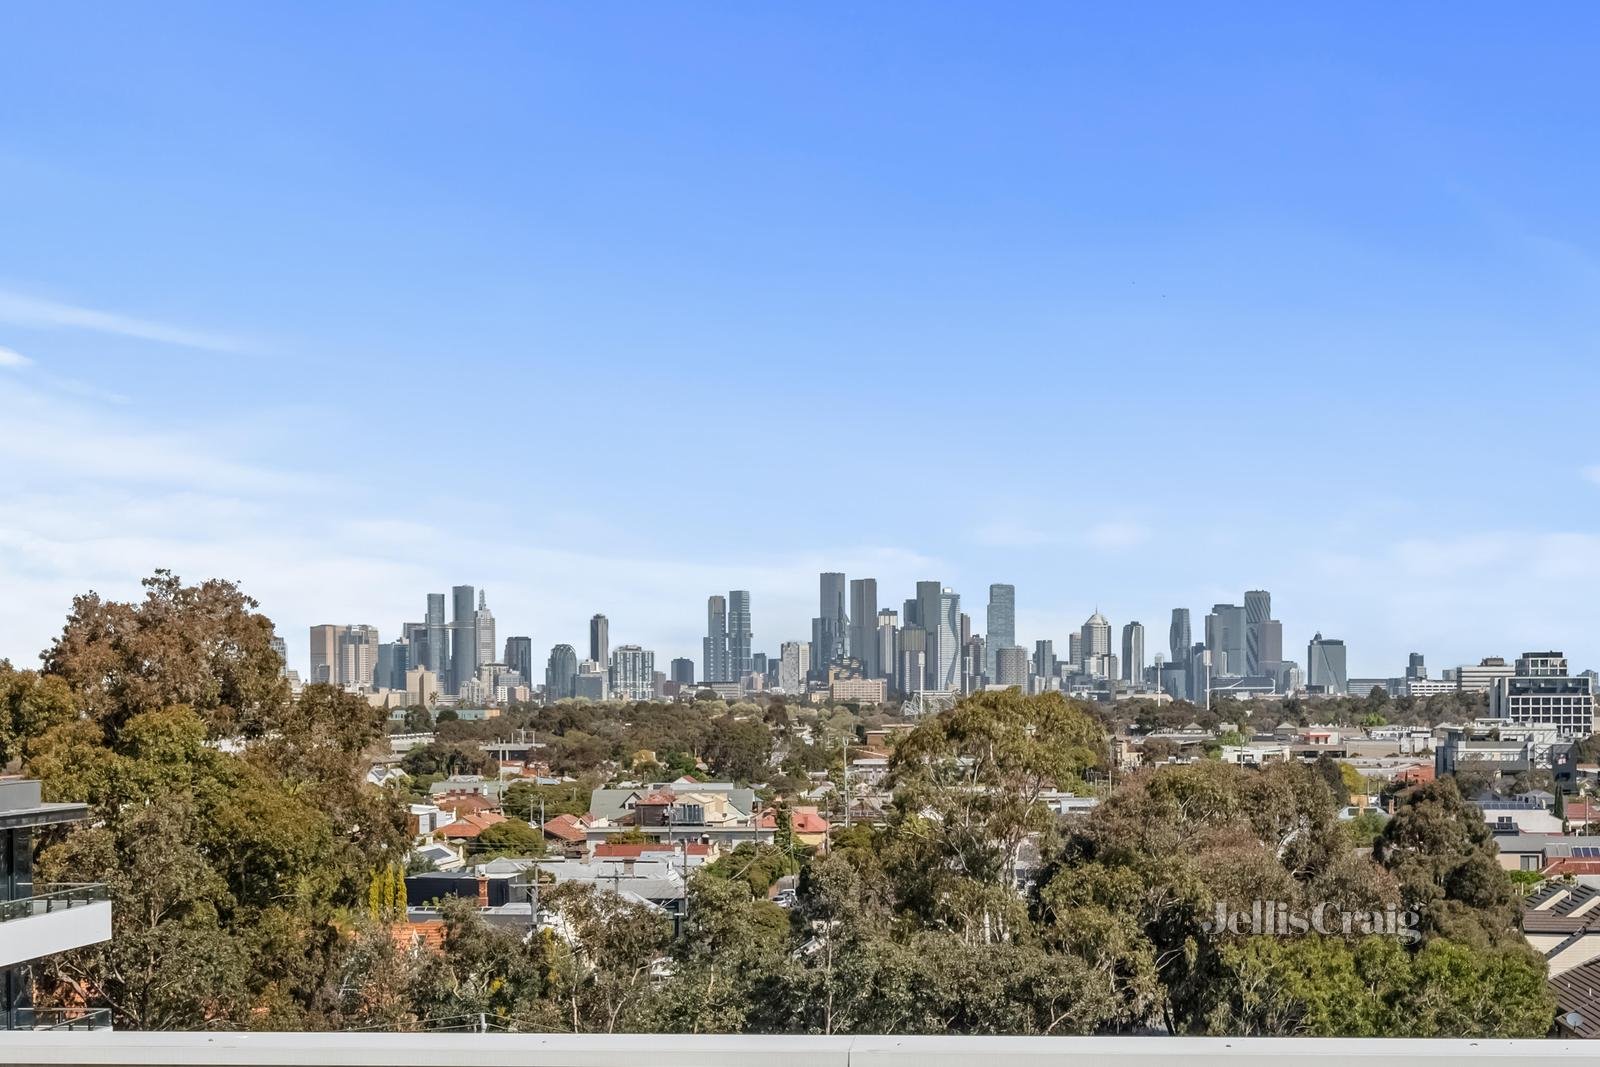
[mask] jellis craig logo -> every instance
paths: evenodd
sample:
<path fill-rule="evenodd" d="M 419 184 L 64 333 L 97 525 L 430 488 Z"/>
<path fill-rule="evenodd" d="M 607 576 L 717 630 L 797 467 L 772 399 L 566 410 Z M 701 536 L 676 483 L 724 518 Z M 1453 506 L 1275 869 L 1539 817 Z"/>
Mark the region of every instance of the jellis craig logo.
<path fill-rule="evenodd" d="M 1255 900 L 1248 909 L 1237 908 L 1229 902 L 1218 901 L 1212 918 L 1201 925 L 1209 933 L 1254 936 L 1296 937 L 1312 933 L 1324 935 L 1395 937 L 1405 944 L 1413 944 L 1421 940 L 1419 913 L 1390 906 L 1382 911 L 1346 911 L 1328 903 L 1319 903 L 1307 909 L 1295 907 L 1283 902 Z"/>

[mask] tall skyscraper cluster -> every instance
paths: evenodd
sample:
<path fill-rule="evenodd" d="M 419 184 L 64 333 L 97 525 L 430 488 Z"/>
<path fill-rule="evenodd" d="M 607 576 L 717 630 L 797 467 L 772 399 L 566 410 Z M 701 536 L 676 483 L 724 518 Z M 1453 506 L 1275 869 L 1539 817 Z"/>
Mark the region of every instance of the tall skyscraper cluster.
<path fill-rule="evenodd" d="M 1337 694 L 1375 681 L 1348 678 L 1343 642 L 1317 634 L 1307 646 L 1306 670 L 1284 656 L 1282 623 L 1273 617 L 1270 592 L 1246 590 L 1240 603 L 1216 603 L 1195 624 L 1189 608 L 1172 609 L 1166 651 L 1147 663 L 1146 626 L 1135 619 L 1117 629 L 1098 609 L 1066 636 L 1038 637 L 1026 648 L 1017 634 L 1017 589 L 1012 583 L 991 583 L 979 633 L 956 591 L 937 579 L 920 580 L 897 608 L 880 602 L 879 580 L 826 571 L 819 576 L 817 609 L 809 637 L 779 642 L 776 652 L 755 651 L 751 592 L 738 589 L 707 596 L 700 664 L 685 656 L 670 661 L 670 674 L 656 671 L 655 653 L 637 644 L 612 645 L 609 617 L 598 612 L 589 619 L 587 644 L 558 643 L 549 650 L 539 679 L 531 637 L 511 636 L 497 644 L 496 621 L 485 592 L 467 584 L 427 595 L 421 620 L 402 624 L 400 638 L 384 643 L 371 625 L 317 625 L 310 630 L 310 680 L 361 690 L 434 694 L 465 707 L 514 699 L 652 699 L 699 686 L 730 698 L 774 687 L 790 694 L 828 689 L 852 699 L 964 694 L 986 688 L 1018 686 L 1031 693 L 1055 690 L 1100 700 L 1147 692 L 1205 704 L 1214 692 L 1249 694 L 1302 691 Z M 1375 680 L 1394 690 L 1407 685 L 1426 692 L 1449 681 L 1429 681 L 1420 655 L 1415 653 L 1404 678 Z"/>

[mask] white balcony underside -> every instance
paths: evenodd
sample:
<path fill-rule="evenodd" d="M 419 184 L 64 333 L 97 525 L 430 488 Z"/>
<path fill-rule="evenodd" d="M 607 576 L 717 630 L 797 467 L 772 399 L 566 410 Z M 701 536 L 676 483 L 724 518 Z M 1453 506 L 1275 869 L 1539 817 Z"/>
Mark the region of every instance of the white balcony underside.
<path fill-rule="evenodd" d="M 44 911 L 0 922 L 0 968 L 109 940 L 112 934 L 110 901 L 100 900 L 75 905 L 48 912 Z"/>
<path fill-rule="evenodd" d="M 257 1067 L 388 1067 L 398 1064 L 422 1064 L 432 1067 L 964 1067 L 1099 1067 L 1107 1063 L 1123 1067 L 1237 1067 L 1243 1061 L 1253 1065 L 1306 1064 L 1316 1067 L 1439 1067 L 1466 1062 L 1475 1067 L 1547 1067 L 1568 1057 L 1591 1063 L 1594 1046 L 1579 1041 L 1543 1041 L 1120 1037 L 1116 1038 L 818 1037 L 693 1037 L 677 1035 L 330 1034 L 15 1033 L 0 1039 L 0 1065 L 251 1065 Z"/>

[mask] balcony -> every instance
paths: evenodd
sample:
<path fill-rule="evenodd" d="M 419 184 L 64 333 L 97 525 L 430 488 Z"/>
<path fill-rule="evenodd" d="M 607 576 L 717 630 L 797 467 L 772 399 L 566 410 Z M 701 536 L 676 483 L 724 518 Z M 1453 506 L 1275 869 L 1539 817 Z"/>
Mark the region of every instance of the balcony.
<path fill-rule="evenodd" d="M 107 888 L 100 884 L 39 884 L 32 896 L 0 902 L 0 967 L 7 967 L 64 951 L 109 940 L 111 936 L 111 905 Z"/>

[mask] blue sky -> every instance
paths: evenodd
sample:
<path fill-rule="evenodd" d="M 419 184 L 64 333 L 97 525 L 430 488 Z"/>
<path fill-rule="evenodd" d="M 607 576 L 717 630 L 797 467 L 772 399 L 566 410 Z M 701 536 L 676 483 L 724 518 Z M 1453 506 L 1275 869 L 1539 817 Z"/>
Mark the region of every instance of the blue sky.
<path fill-rule="evenodd" d="M 8 8 L 0 113 L 0 655 L 31 663 L 81 589 L 124 595 L 153 567 L 239 579 L 265 603 L 303 663 L 309 623 L 370 621 L 387 636 L 450 583 L 485 586 L 503 632 L 577 643 L 590 612 L 608 613 L 614 638 L 697 658 L 706 594 L 751 588 L 758 650 L 808 635 L 819 569 L 877 576 L 887 604 L 927 577 L 955 586 L 978 623 L 990 581 L 1018 585 L 1019 639 L 1065 638 L 1097 605 L 1117 624 L 1139 617 L 1161 648 L 1168 614 L 1269 588 L 1297 656 L 1314 629 L 1347 639 L 1354 674 L 1397 674 L 1413 648 L 1437 667 L 1549 645 L 1600 666 L 1600 445 L 1594 442 L 1600 279 L 1593 7 L 1343 5 L 1317 14 L 1270 5 L 776 5 L 20 4 Z"/>

